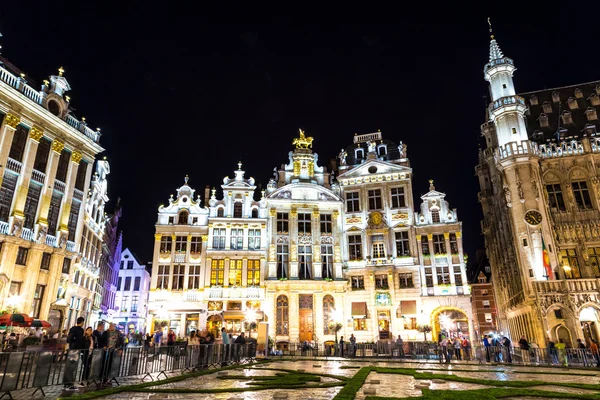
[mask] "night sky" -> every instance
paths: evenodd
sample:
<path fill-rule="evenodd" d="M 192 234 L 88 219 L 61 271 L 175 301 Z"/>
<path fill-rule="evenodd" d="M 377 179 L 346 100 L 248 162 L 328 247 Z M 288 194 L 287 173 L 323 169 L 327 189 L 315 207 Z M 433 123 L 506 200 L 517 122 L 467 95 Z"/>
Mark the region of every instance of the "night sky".
<path fill-rule="evenodd" d="M 309 19 L 274 16 L 259 24 L 220 23 L 220 18 L 182 17 L 141 15 L 134 10 L 120 9 L 123 16 L 107 18 L 91 9 L 79 12 L 56 4 L 26 23 L 17 11 L 0 15 L 2 54 L 38 83 L 62 66 L 73 90 L 69 93 L 77 118 L 85 117 L 92 128 L 102 127 L 101 143 L 112 170 L 109 181 L 109 213 L 118 197 L 122 198 L 123 214 L 120 226 L 124 233 L 123 247 L 128 247 L 144 261 L 151 261 L 157 208 L 165 202 L 189 173 L 190 183 L 203 198 L 205 185 L 220 187 L 224 176 L 232 176 L 240 159 L 247 175 L 266 185 L 273 169 L 285 162 L 299 127 L 314 138 L 313 148 L 318 154 L 321 165 L 337 155 L 341 148 L 351 144 L 354 133 L 367 133 L 381 130 L 385 138 L 406 143 L 413 171 L 417 208 L 431 178 L 462 219 L 465 251 L 471 255 L 484 246 L 480 230 L 481 208 L 477 201 L 478 184 L 474 171 L 487 90 L 482 71 L 489 55 L 488 12 L 444 19 L 424 13 L 395 14 L 393 23 L 386 23 L 385 9 L 377 24 L 339 23 L 345 18 L 329 18 L 311 25 Z M 521 10 L 517 13 L 491 14 L 494 32 L 504 53 L 515 60 L 517 93 L 597 80 L 600 54 L 596 47 L 597 24 L 592 20 L 584 24 L 564 10 Z"/>

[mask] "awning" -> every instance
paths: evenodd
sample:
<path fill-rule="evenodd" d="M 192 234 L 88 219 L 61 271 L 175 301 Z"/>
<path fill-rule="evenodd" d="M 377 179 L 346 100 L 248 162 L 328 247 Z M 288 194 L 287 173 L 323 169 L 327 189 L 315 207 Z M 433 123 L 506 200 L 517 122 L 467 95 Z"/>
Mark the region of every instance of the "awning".
<path fill-rule="evenodd" d="M 353 302 L 352 305 L 352 318 L 356 318 L 360 319 L 362 318 L 366 318 L 367 312 L 367 303 L 365 302 Z"/>
<path fill-rule="evenodd" d="M 238 310 L 234 310 L 230 311 L 224 311 L 223 316 L 224 319 L 245 319 L 246 316 L 244 311 Z"/>
<path fill-rule="evenodd" d="M 401 301 L 401 313 L 404 315 L 417 314 L 417 310 L 416 301 Z"/>

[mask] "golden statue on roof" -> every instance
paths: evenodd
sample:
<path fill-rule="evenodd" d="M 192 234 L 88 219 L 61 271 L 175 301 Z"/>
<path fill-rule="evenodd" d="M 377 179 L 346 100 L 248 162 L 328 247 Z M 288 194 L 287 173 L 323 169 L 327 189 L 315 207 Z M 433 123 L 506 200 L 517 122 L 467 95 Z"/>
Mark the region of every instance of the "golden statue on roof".
<path fill-rule="evenodd" d="M 307 149 L 312 147 L 313 137 L 305 137 L 304 131 L 301 129 L 299 129 L 300 138 L 294 138 L 293 142 L 292 144 L 296 146 L 297 149 Z"/>

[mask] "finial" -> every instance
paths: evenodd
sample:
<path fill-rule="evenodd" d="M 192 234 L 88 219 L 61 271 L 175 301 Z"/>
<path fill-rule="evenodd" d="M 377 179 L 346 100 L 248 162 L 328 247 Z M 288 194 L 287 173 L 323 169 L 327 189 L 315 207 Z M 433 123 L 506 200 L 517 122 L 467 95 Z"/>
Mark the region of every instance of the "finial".
<path fill-rule="evenodd" d="M 64 72 L 65 72 L 64 68 L 61 66 L 58 70 L 60 78 L 61 77 L 62 77 Z"/>
<path fill-rule="evenodd" d="M 490 38 L 493 39 L 494 39 L 494 35 L 492 33 L 493 31 L 492 30 L 491 17 L 488 17 L 487 20 L 489 26 Z"/>
<path fill-rule="evenodd" d="M 26 77 L 25 73 L 20 73 L 20 77 L 23 79 L 25 79 L 25 75 Z"/>
<path fill-rule="evenodd" d="M 187 185 L 189 179 L 189 175 L 188 177 L 187 173 L 184 179 L 185 184 Z"/>
<path fill-rule="evenodd" d="M 70 102 L 70 96 L 65 96 L 66 102 Z"/>
<path fill-rule="evenodd" d="M 82 122 L 86 123 L 84 122 L 86 122 L 86 118 L 84 117 L 81 118 Z"/>
<path fill-rule="evenodd" d="M 241 170 L 242 164 L 242 163 L 240 160 L 238 163 L 238 170 Z"/>
<path fill-rule="evenodd" d="M 433 178 L 432 180 L 431 178 L 429 181 L 430 184 L 433 184 L 434 182 Z"/>
<path fill-rule="evenodd" d="M 432 179 L 429 180 L 430 185 L 429 189 L 431 190 L 435 190 L 434 184 L 433 186 L 434 180 Z"/>

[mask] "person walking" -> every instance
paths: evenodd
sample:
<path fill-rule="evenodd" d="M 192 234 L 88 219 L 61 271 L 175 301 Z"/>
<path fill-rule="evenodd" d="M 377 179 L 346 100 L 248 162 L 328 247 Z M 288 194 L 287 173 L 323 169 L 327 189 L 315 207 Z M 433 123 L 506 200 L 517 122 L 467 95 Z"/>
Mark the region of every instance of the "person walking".
<path fill-rule="evenodd" d="M 599 349 L 597 343 L 594 339 L 591 339 L 590 348 L 592 355 L 596 361 L 596 367 L 600 367 L 600 358 Z"/>
<path fill-rule="evenodd" d="M 453 343 L 455 356 L 458 361 L 462 361 L 461 350 L 461 342 L 459 338 L 457 337 L 456 337 Z"/>
<path fill-rule="evenodd" d="M 107 385 L 110 384 L 110 380 L 115 378 L 110 376 L 110 372 L 114 359 L 116 353 L 120 357 L 123 351 L 124 343 L 124 339 L 120 331 L 116 329 L 115 324 L 110 322 L 108 331 L 105 331 L 103 335 L 105 338 L 107 354 L 107 362 L 106 367 L 104 371 L 103 384 Z"/>
<path fill-rule="evenodd" d="M 488 362 L 488 364 L 491 360 L 491 353 L 490 355 L 491 349 L 491 344 L 488 335 L 484 335 L 483 342 L 483 344 L 485 348 L 486 358 L 486 362 Z"/>
<path fill-rule="evenodd" d="M 349 339 L 351 346 L 352 357 L 356 357 L 356 349 L 357 351 L 356 343 L 356 339 L 354 335 L 352 333 Z M 401 342 L 401 339 L 399 335 L 399 339 Z"/>
<path fill-rule="evenodd" d="M 67 362 L 64 373 L 64 390 L 76 390 L 74 384 L 78 363 L 81 355 L 79 350 L 85 350 L 85 344 L 83 324 L 85 320 L 82 316 L 76 319 L 76 325 L 70 328 L 67 337 L 67 341 L 69 348 L 67 355 Z M 77 349 L 77 352 L 72 351 Z"/>
<path fill-rule="evenodd" d="M 550 358 L 552 365 L 558 365 L 558 353 L 555 342 L 553 341 L 549 338 L 547 338 L 547 344 L 548 354 Z"/>
<path fill-rule="evenodd" d="M 227 361 L 229 360 L 230 348 L 230 342 L 228 334 L 225 327 L 222 327 L 221 332 L 221 336 L 223 347 L 223 355 L 222 366 L 227 366 Z"/>

